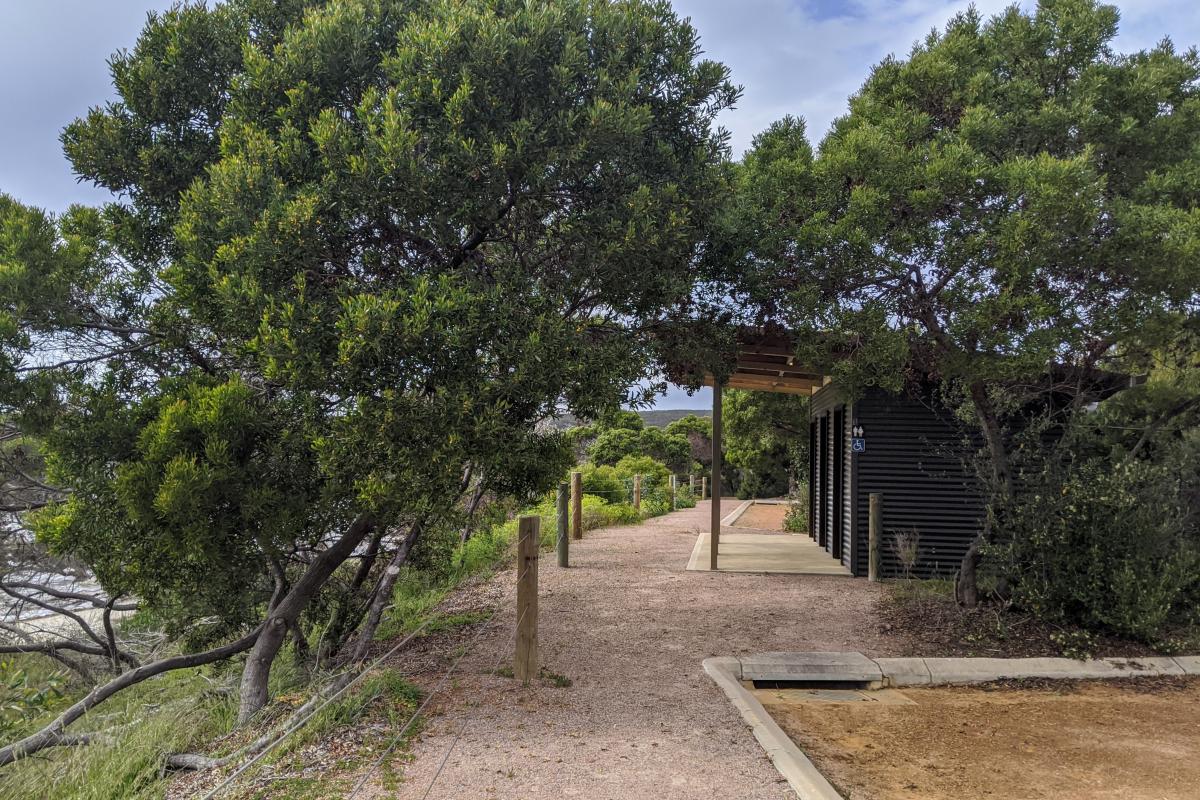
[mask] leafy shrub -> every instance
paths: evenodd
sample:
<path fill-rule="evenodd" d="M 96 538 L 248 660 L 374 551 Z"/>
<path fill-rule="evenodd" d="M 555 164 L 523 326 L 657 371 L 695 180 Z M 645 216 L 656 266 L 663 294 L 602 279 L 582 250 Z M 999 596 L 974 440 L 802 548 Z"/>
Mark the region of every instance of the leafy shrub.
<path fill-rule="evenodd" d="M 0 661 L 0 734 L 7 738 L 23 722 L 42 713 L 52 706 L 54 700 L 61 697 L 65 679 L 61 672 L 31 680 L 29 673 L 12 661 Z"/>
<path fill-rule="evenodd" d="M 1046 464 L 1038 474 L 1025 477 L 1025 488 L 1004 512 L 1004 540 L 988 549 L 988 555 L 1012 581 L 1015 603 L 1044 618 L 1077 623 L 1154 643 L 1178 626 L 1192 624 L 1200 594 L 1200 549 L 1197 528 L 1197 504 L 1200 493 L 1200 430 L 1192 430 L 1185 438 L 1158 451 L 1156 461 L 1083 457 Z"/>
<path fill-rule="evenodd" d="M 584 493 L 598 496 L 609 502 L 622 502 L 628 499 L 628 490 L 622 476 L 618 474 L 617 469 L 610 465 L 584 464 L 581 469 L 583 489 Z"/>
<path fill-rule="evenodd" d="M 646 455 L 632 455 L 623 457 L 615 466 L 615 475 L 624 480 L 632 480 L 634 475 L 641 475 L 643 491 L 654 488 L 665 487 L 669 478 L 670 472 L 665 465 Z"/>
<path fill-rule="evenodd" d="M 798 502 L 790 502 L 783 521 L 783 530 L 796 533 L 803 533 L 808 531 L 808 517 L 806 505 Z"/>

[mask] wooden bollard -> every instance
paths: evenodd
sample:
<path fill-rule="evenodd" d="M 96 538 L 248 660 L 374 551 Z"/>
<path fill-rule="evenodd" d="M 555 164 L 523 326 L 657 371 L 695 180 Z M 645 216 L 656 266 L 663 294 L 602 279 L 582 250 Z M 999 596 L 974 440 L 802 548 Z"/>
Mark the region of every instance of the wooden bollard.
<path fill-rule="evenodd" d="M 707 485 L 707 477 L 701 477 L 701 494 L 700 499 L 704 500 L 708 498 Z"/>
<path fill-rule="evenodd" d="M 559 483 L 557 498 L 557 538 L 556 542 L 557 552 L 557 563 L 560 568 L 565 568 L 569 566 L 569 533 L 568 528 L 569 506 L 569 485 L 566 481 Z"/>
<path fill-rule="evenodd" d="M 581 539 L 583 534 L 582 515 L 582 498 L 583 494 L 582 481 L 582 473 L 577 471 L 571 473 L 571 499 L 572 509 L 571 532 L 571 538 L 577 539 Z"/>
<path fill-rule="evenodd" d="M 869 493 L 868 538 L 868 581 L 880 581 L 880 556 L 879 545 L 882 532 L 882 511 L 883 497 L 882 493 Z"/>
<path fill-rule="evenodd" d="M 633 477 L 633 505 L 636 510 L 640 510 L 641 502 L 641 475 L 636 473 Z"/>
<path fill-rule="evenodd" d="M 670 507 L 672 511 L 677 510 L 676 494 L 677 488 L 677 477 L 671 474 L 669 483 L 670 491 Z"/>
<path fill-rule="evenodd" d="M 517 624 L 514 675 L 526 687 L 538 676 L 538 563 L 540 539 L 540 516 L 520 516 L 518 526 L 517 561 Z"/>

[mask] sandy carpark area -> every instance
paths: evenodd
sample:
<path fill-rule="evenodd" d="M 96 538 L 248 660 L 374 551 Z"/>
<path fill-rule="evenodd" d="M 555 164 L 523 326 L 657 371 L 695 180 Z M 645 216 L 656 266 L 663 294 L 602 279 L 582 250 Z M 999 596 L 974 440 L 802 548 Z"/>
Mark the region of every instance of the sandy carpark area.
<path fill-rule="evenodd" d="M 786 503 L 754 503 L 735 519 L 731 527 L 743 527 L 764 530 L 783 530 L 783 523 L 789 507 Z"/>
<path fill-rule="evenodd" d="M 847 800 L 962 800 L 966 798 L 1001 798 L 1008 800 L 1194 800 L 1200 796 L 1200 679 L 1159 678 L 1104 682 L 1044 682 L 984 687 L 906 688 L 898 692 L 912 704 L 868 702 L 781 702 L 768 691 L 755 692 L 769 712 Z"/>

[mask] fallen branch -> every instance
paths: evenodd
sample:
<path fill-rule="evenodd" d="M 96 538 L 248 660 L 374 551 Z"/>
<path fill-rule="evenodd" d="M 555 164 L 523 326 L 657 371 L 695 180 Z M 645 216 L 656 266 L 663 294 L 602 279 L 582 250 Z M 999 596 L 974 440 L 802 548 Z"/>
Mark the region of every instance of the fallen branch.
<path fill-rule="evenodd" d="M 143 665 L 122 674 L 108 683 L 95 688 L 86 696 L 68 708 L 55 720 L 37 732 L 0 749 L 0 768 L 49 747 L 58 746 L 60 742 L 69 741 L 71 736 L 65 729 L 93 708 L 124 689 L 160 674 L 175 670 L 195 667 L 219 661 L 250 649 L 258 638 L 262 630 L 261 625 L 241 638 L 222 646 L 198 653 L 179 655 Z"/>

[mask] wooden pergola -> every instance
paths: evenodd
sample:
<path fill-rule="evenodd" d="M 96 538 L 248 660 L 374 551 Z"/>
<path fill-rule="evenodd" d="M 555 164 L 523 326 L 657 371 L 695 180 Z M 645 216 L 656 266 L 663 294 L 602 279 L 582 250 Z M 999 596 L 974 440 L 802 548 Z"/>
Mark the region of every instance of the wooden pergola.
<path fill-rule="evenodd" d="M 723 462 L 722 393 L 725 388 L 795 394 L 811 396 L 831 379 L 808 366 L 797 363 L 790 338 L 780 335 L 743 333 L 739 335 L 735 369 L 729 377 L 721 381 L 711 374 L 705 375 L 704 384 L 713 388 L 712 435 L 712 457 L 710 541 L 710 570 L 717 571 L 721 518 L 721 473 Z"/>

